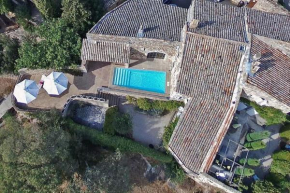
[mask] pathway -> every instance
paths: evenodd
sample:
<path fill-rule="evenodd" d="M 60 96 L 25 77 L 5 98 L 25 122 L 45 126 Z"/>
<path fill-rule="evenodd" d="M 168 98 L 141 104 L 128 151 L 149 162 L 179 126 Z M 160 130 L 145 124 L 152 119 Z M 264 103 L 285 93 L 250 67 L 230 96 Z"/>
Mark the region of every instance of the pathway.
<path fill-rule="evenodd" d="M 0 118 L 2 118 L 8 110 L 12 108 L 13 107 L 11 101 L 11 94 L 9 94 L 6 98 L 0 105 Z"/>

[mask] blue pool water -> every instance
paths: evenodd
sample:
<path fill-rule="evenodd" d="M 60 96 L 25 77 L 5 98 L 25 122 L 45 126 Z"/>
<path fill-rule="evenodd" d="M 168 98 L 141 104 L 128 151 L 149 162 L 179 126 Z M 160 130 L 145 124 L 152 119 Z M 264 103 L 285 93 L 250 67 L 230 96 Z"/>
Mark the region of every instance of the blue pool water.
<path fill-rule="evenodd" d="M 143 70 L 134 69 L 122 68 L 115 68 L 114 72 L 113 85 L 135 89 L 142 90 L 164 94 L 166 90 L 166 72 L 155 71 Z"/>

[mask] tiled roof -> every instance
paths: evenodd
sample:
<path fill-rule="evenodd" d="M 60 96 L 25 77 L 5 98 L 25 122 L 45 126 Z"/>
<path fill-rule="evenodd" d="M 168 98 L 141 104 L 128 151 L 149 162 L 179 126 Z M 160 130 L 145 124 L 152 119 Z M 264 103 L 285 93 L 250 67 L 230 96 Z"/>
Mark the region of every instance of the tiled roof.
<path fill-rule="evenodd" d="M 130 48 L 129 44 L 122 43 L 106 42 L 102 42 L 92 41 L 85 39 L 83 41 L 81 54 L 81 58 L 82 60 L 95 61 L 109 62 L 122 63 L 129 63 L 130 53 Z"/>
<path fill-rule="evenodd" d="M 144 31 L 144 38 L 149 38 L 166 40 L 173 41 L 180 41 L 181 33 L 182 29 L 186 22 L 187 9 L 163 4 L 161 0 L 129 0 L 108 13 L 91 29 L 89 33 L 93 33 L 111 35 L 122 36 L 137 37 L 137 34 L 140 27 L 142 24 Z"/>
<path fill-rule="evenodd" d="M 260 65 L 260 69 L 256 72 L 254 77 L 248 77 L 248 83 L 256 86 L 267 93 L 274 97 L 281 102 L 289 106 L 290 106 L 290 58 L 278 50 L 273 48 L 264 42 L 259 40 L 256 36 L 252 36 L 252 46 L 251 55 L 258 54 L 256 53 L 261 53 Z"/>
<path fill-rule="evenodd" d="M 210 36 L 220 38 L 232 40 L 243 42 L 245 41 L 245 33 L 246 29 L 245 26 L 245 22 L 244 15 L 245 17 L 245 12 L 244 8 L 235 7 L 230 5 L 226 5 L 215 3 L 209 1 L 203 0 L 194 0 L 192 3 L 193 9 L 192 13 L 188 13 L 188 17 L 189 23 L 192 19 L 199 20 L 199 24 L 197 28 L 194 29 L 188 28 L 188 31 L 196 33 Z M 191 11 L 191 9 L 188 10 Z"/>
<path fill-rule="evenodd" d="M 249 31 L 250 33 L 259 35 L 274 39 L 290 42 L 290 16 L 277 14 L 269 13 L 261 11 L 251 9 L 247 9 Z"/>
<path fill-rule="evenodd" d="M 239 68 L 243 53 L 240 49 L 242 43 L 224 40 L 201 35 L 188 33 L 182 62 L 177 85 L 177 92 L 192 97 L 191 101 L 188 103 L 171 139 L 169 147 L 184 165 L 190 170 L 197 173 L 200 172 L 203 163 L 207 161 L 206 156 L 213 146 L 214 141 L 230 108 Z"/>

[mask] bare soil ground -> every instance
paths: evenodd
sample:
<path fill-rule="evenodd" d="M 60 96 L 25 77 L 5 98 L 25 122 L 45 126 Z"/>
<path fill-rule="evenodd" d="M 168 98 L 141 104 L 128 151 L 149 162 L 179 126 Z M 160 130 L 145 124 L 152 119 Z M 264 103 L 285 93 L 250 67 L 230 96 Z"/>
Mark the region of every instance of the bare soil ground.
<path fill-rule="evenodd" d="M 4 97 L 13 91 L 14 85 L 15 87 L 16 80 L 12 78 L 1 78 L 0 76 L 0 100 L 3 96 Z"/>

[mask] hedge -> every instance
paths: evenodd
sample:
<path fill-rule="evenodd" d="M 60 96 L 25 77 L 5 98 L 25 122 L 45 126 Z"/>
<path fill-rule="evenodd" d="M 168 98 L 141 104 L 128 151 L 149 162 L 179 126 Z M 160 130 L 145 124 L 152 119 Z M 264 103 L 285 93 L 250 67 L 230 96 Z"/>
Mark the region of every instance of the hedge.
<path fill-rule="evenodd" d="M 92 143 L 100 146 L 109 148 L 114 150 L 118 148 L 121 152 L 126 152 L 139 153 L 147 157 L 150 157 L 159 161 L 166 163 L 168 163 L 172 161 L 172 157 L 169 155 L 162 153 L 158 151 L 142 145 L 132 140 L 124 138 L 124 137 L 117 136 L 113 136 L 90 128 L 85 126 L 74 123 L 70 118 L 67 122 L 67 125 L 70 131 L 80 136 L 84 139 L 88 140 Z"/>
<path fill-rule="evenodd" d="M 256 150 L 263 149 L 267 146 L 266 145 L 263 141 L 256 141 L 252 142 L 248 142 L 243 145 L 250 150 Z"/>
<path fill-rule="evenodd" d="M 166 111 L 164 110 L 171 111 L 176 110 L 178 107 L 183 106 L 184 106 L 184 103 L 180 101 L 170 100 L 166 101 L 158 100 L 153 100 L 145 98 L 137 98 L 130 96 L 125 97 L 127 98 L 128 102 L 137 106 L 141 109 L 146 111 L 153 110 Z"/>
<path fill-rule="evenodd" d="M 163 141 L 163 145 L 167 150 L 168 146 L 168 145 L 174 130 L 177 124 L 179 119 L 177 118 L 167 126 L 166 125 L 165 129 L 162 139 Z"/>
<path fill-rule="evenodd" d="M 235 170 L 235 174 L 240 175 L 246 176 L 246 177 L 254 175 L 254 170 L 252 169 L 246 168 L 242 169 L 244 168 L 238 168 Z"/>
<path fill-rule="evenodd" d="M 255 141 L 264 139 L 269 138 L 269 137 L 271 134 L 271 132 L 267 131 L 262 131 L 260 132 L 256 132 L 247 134 L 246 139 L 248 140 L 246 141 L 252 142 L 250 141 Z"/>
<path fill-rule="evenodd" d="M 248 158 L 247 160 L 247 164 L 250 166 L 259 166 L 260 165 L 260 161 L 257 159 L 252 158 Z M 242 159 L 241 160 L 240 158 L 239 163 L 243 165 L 245 163 L 246 159 L 244 158 Z"/>
<path fill-rule="evenodd" d="M 287 121 L 287 115 L 282 112 L 281 110 L 273 108 L 274 107 L 260 106 L 256 103 L 247 99 L 243 98 L 241 98 L 240 101 L 245 103 L 253 107 L 259 114 L 259 115 L 267 121 L 267 125 L 279 124 Z"/>
<path fill-rule="evenodd" d="M 286 139 L 288 141 L 290 141 L 290 123 L 286 123 L 288 124 L 283 125 L 280 130 L 280 137 Z"/>

